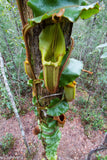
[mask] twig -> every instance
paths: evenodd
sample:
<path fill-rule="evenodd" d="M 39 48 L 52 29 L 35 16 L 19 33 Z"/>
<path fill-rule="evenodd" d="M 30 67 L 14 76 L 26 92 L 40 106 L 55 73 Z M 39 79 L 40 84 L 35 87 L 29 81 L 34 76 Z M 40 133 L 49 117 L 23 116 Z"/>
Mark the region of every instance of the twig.
<path fill-rule="evenodd" d="M 4 68 L 4 64 L 3 59 L 1 54 L 0 52 L 0 56 L 1 68 L 1 72 L 3 76 L 4 80 L 4 83 L 9 97 L 12 105 L 13 110 L 15 114 L 17 121 L 18 121 L 22 136 L 24 142 L 28 150 L 29 154 L 31 154 L 31 152 L 28 144 L 26 139 L 24 130 L 22 124 L 20 117 L 18 113 L 14 99 L 9 86 L 8 83 L 5 73 Z"/>
<path fill-rule="evenodd" d="M 44 99 L 45 98 L 53 97 L 56 96 L 64 94 L 61 92 L 62 93 L 57 93 L 45 96 L 39 99 L 40 100 Z"/>
<path fill-rule="evenodd" d="M 104 140 L 103 145 L 107 146 L 107 134 L 106 132 Z"/>
<path fill-rule="evenodd" d="M 86 69 L 82 69 L 82 71 L 88 73 L 89 74 L 93 74 L 93 72 L 85 70 Z"/>
<path fill-rule="evenodd" d="M 92 154 L 102 150 L 102 151 L 107 149 L 107 146 L 101 145 L 103 146 L 97 147 L 97 148 L 90 151 L 88 155 L 87 160 L 91 160 L 91 158 Z"/>
<path fill-rule="evenodd" d="M 95 149 L 91 150 L 88 155 L 87 160 L 91 160 L 91 158 L 92 154 L 102 150 L 102 151 L 107 149 L 107 132 L 104 139 L 103 145 L 100 146 Z"/>

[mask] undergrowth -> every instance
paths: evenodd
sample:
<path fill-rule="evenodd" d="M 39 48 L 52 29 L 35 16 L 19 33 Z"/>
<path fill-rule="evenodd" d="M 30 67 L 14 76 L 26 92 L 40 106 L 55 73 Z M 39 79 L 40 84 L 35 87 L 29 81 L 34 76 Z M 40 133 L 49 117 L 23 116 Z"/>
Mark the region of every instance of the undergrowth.
<path fill-rule="evenodd" d="M 72 108 L 72 110 L 76 115 L 80 115 L 81 119 L 81 121 L 84 127 L 85 133 L 86 134 L 88 135 L 88 131 L 93 130 L 98 130 L 98 129 L 102 130 L 103 129 L 104 131 L 105 127 L 104 129 L 105 124 L 104 117 L 106 108 L 104 105 L 103 108 L 98 107 L 100 106 L 95 106 L 95 102 L 92 96 L 90 99 L 90 101 L 88 101 L 88 95 L 84 97 L 84 93 L 83 96 L 81 96 L 77 98 L 76 99 Z"/>
<path fill-rule="evenodd" d="M 103 157 L 103 156 L 100 155 L 102 154 L 97 154 L 96 157 L 97 159 L 95 160 L 107 160 L 107 155 Z"/>
<path fill-rule="evenodd" d="M 1 145 L 0 150 L 1 148 L 0 152 L 1 156 L 3 154 L 8 154 L 9 151 L 11 151 L 9 150 L 13 148 L 15 141 L 15 139 L 11 133 L 6 133 L 6 135 L 2 137 L 2 141 L 0 143 Z"/>

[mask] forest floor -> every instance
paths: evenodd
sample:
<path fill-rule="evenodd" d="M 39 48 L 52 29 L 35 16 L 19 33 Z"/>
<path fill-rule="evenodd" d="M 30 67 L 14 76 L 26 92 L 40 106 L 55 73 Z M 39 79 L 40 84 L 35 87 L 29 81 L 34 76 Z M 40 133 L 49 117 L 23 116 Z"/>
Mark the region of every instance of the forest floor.
<path fill-rule="evenodd" d="M 58 148 L 58 160 L 85 160 L 90 150 L 94 149 L 102 143 L 104 139 L 104 134 L 102 131 L 98 130 L 97 131 L 91 130 L 90 132 L 90 136 L 87 137 L 84 133 L 84 128 L 81 122 L 81 120 L 79 116 L 78 117 L 70 111 L 69 110 L 66 114 L 67 120 L 66 118 L 66 122 L 63 128 L 60 128 L 61 132 L 62 132 L 62 136 L 59 147 Z M 22 116 L 21 117 L 22 122 L 25 130 L 26 137 L 28 142 L 31 147 L 32 152 L 33 151 L 35 150 L 33 159 L 32 157 L 26 158 L 27 152 L 27 151 L 22 139 L 21 134 L 18 123 L 15 117 L 13 117 L 7 120 L 4 118 L 0 117 L 0 142 L 3 135 L 4 136 L 7 132 L 12 134 L 15 138 L 15 141 L 13 149 L 11 149 L 7 155 L 0 155 L 0 160 L 25 160 L 29 159 L 34 160 L 40 160 L 42 159 L 42 155 L 44 151 L 41 143 L 38 139 L 37 136 L 33 135 L 32 131 L 34 127 L 37 123 L 37 120 L 33 111 L 29 112 L 26 115 Z M 102 154 L 106 155 L 107 153 L 107 149 L 104 153 L 103 151 Z M 95 160 L 94 156 L 91 160 Z M 72 121 L 71 119 L 72 116 Z"/>

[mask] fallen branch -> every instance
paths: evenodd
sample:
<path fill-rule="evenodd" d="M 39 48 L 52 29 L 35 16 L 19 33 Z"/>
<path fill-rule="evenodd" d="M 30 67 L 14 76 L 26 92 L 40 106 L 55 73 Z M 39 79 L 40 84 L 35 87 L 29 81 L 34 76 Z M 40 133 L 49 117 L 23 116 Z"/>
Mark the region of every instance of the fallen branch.
<path fill-rule="evenodd" d="M 103 145 L 107 146 L 107 134 L 106 132 L 104 140 Z"/>
<path fill-rule="evenodd" d="M 104 140 L 103 145 L 100 146 L 95 149 L 91 150 L 88 155 L 87 160 L 91 160 L 91 158 L 92 154 L 98 152 L 99 151 L 103 151 L 107 149 L 107 135 L 106 133 Z"/>
<path fill-rule="evenodd" d="M 22 136 L 24 142 L 28 150 L 29 154 L 31 154 L 31 152 L 28 144 L 26 139 L 24 130 L 22 124 L 20 117 L 18 113 L 14 99 L 9 86 L 8 83 L 5 73 L 4 68 L 4 62 L 1 54 L 0 52 L 0 56 L 1 68 L 1 72 L 3 76 L 4 79 L 4 83 L 9 97 L 12 105 L 13 110 L 15 114 L 17 121 L 18 121 Z"/>

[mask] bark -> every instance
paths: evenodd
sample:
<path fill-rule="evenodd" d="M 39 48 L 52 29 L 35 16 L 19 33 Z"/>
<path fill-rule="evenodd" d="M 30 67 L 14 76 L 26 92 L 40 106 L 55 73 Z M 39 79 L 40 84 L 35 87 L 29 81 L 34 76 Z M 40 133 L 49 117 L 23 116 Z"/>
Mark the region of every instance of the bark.
<path fill-rule="evenodd" d="M 20 117 L 18 113 L 18 110 L 17 110 L 13 95 L 12 94 L 9 86 L 8 83 L 5 73 L 4 68 L 4 64 L 3 59 L 1 53 L 0 54 L 0 58 L 1 68 L 1 72 L 3 76 L 4 80 L 4 83 L 9 97 L 12 105 L 13 110 L 15 114 L 17 120 L 19 124 L 20 129 L 22 136 L 24 142 L 27 148 L 29 153 L 31 153 L 26 139 L 24 130 L 22 124 Z"/>

